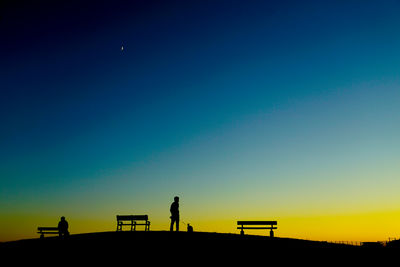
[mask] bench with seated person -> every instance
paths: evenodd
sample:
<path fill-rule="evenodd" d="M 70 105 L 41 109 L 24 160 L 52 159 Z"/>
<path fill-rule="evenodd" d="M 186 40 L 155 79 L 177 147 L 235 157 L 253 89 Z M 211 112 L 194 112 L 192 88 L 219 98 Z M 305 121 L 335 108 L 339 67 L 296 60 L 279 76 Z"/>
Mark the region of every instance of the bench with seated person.
<path fill-rule="evenodd" d="M 44 234 L 57 234 L 61 237 L 65 237 L 69 236 L 68 227 L 68 222 L 66 221 L 64 216 L 62 216 L 60 222 L 58 223 L 58 227 L 38 227 L 38 233 L 40 234 L 40 238 L 44 238 Z"/>

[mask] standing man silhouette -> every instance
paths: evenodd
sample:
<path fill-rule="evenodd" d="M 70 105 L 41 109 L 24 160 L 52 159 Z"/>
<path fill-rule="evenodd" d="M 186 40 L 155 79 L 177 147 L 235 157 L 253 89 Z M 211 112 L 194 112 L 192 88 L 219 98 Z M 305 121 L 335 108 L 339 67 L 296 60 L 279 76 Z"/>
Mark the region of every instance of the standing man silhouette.
<path fill-rule="evenodd" d="M 171 220 L 170 231 L 173 231 L 173 226 L 175 222 L 176 226 L 176 231 L 179 231 L 179 197 L 177 196 L 174 197 L 174 202 L 172 203 L 170 208 L 171 216 Z"/>

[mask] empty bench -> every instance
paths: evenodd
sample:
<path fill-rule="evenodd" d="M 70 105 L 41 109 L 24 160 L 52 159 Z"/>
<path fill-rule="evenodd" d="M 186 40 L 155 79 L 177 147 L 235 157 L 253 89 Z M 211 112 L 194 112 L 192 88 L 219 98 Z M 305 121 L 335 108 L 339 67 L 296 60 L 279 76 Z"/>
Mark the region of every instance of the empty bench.
<path fill-rule="evenodd" d="M 145 231 L 149 231 L 150 229 L 150 222 L 148 219 L 148 215 L 117 215 L 117 231 L 122 231 L 122 227 L 125 226 L 131 226 L 130 230 L 132 231 L 136 231 L 136 226 L 139 225 L 144 225 L 145 227 Z"/>
<path fill-rule="evenodd" d="M 54 234 L 59 235 L 59 228 L 57 227 L 38 227 L 38 234 L 40 234 L 40 238 L 44 238 L 44 234 Z"/>
<path fill-rule="evenodd" d="M 273 227 L 277 225 L 277 221 L 237 221 L 237 222 L 238 227 L 236 228 L 241 230 L 241 235 L 244 235 L 244 229 L 266 229 L 270 230 L 270 237 L 274 237 L 274 233 L 273 230 L 276 229 L 277 229 L 277 227 Z"/>

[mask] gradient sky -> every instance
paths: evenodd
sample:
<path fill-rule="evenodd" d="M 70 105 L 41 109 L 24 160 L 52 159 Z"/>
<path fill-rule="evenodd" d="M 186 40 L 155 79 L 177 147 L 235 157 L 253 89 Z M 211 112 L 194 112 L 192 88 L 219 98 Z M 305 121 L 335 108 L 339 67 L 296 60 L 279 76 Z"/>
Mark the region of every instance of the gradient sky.
<path fill-rule="evenodd" d="M 149 214 L 153 230 L 167 230 L 169 226 L 169 206 L 177 194 L 181 199 L 181 219 L 192 224 L 195 230 L 238 233 L 235 220 L 278 220 L 277 236 L 325 240 L 377 241 L 400 235 L 400 2 L 394 1 L 113 1 L 5 1 L 0 8 L 0 241 L 36 237 L 37 226 L 55 226 L 62 215 L 68 219 L 72 233 L 116 230 L 116 214 Z"/>

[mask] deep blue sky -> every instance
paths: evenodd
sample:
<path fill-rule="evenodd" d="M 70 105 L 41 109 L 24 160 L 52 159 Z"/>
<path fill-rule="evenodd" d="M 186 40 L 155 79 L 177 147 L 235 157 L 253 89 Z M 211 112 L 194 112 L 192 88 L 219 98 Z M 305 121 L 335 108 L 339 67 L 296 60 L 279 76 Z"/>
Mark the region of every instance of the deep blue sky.
<path fill-rule="evenodd" d="M 131 185 L 138 183 L 151 194 L 151 187 L 165 187 L 165 195 L 183 194 L 186 190 L 199 198 L 211 190 L 211 199 L 232 194 L 242 186 L 236 177 L 236 188 L 224 188 L 233 175 L 246 177 L 248 184 L 267 185 L 281 179 L 280 192 L 284 194 L 292 181 L 299 181 L 299 172 L 304 171 L 305 182 L 311 185 L 321 173 L 330 173 L 329 182 L 342 179 L 343 172 L 332 176 L 332 172 L 356 166 L 369 166 L 378 159 L 384 162 L 399 162 L 399 135 L 400 3 L 396 1 L 142 1 L 9 1 L 3 4 L 0 15 L 0 150 L 1 202 L 6 203 L 7 210 L 18 204 L 24 210 L 24 201 L 40 201 L 40 196 L 86 181 L 92 187 L 107 180 L 130 179 Z M 68 189 L 64 197 L 54 198 L 56 202 L 75 193 L 74 189 Z M 159 182 L 169 177 L 175 181 L 170 184 Z M 248 188 L 247 196 L 251 196 L 252 189 Z M 79 188 L 85 196 L 91 194 Z M 368 183 L 368 191 L 374 187 Z M 372 192 L 367 191 L 362 199 Z M 116 188 L 114 194 L 121 192 Z"/>

